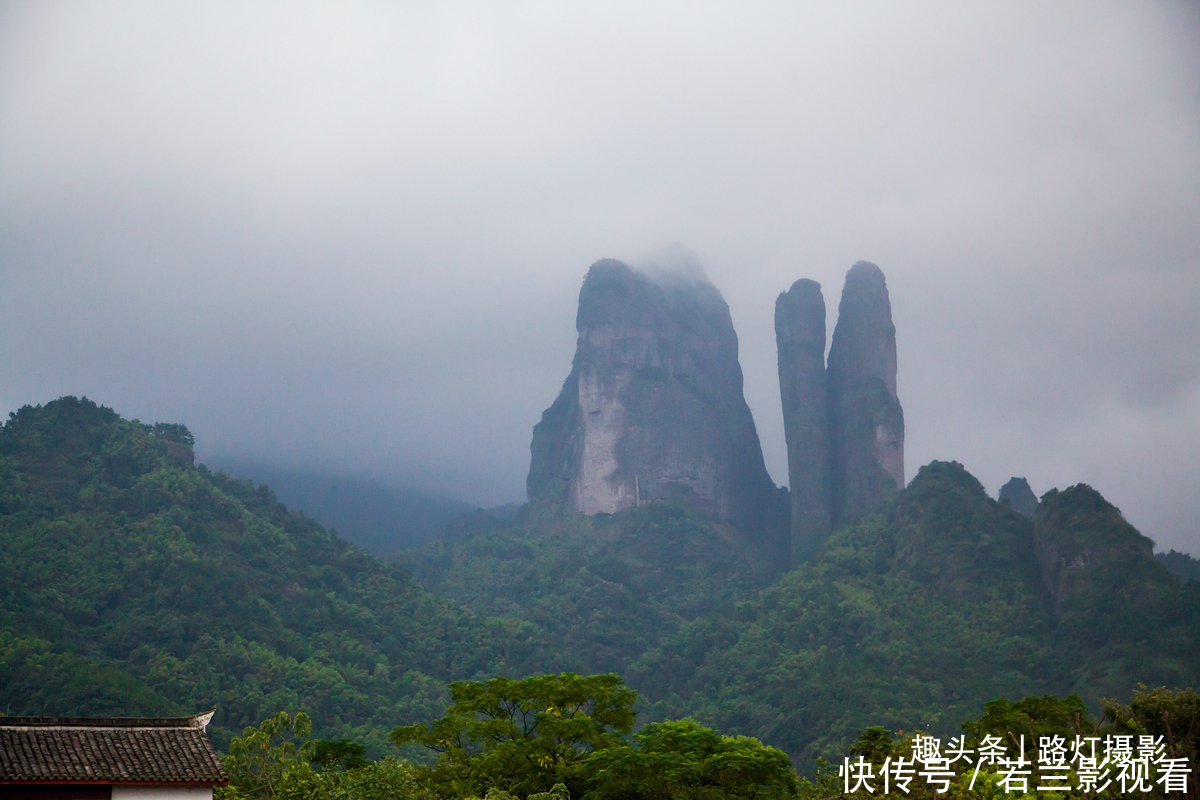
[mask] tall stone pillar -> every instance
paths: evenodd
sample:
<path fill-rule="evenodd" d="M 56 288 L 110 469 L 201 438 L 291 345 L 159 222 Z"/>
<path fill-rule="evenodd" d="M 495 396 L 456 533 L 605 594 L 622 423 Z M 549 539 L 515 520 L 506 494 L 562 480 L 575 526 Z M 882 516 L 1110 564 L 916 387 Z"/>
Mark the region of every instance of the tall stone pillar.
<path fill-rule="evenodd" d="M 820 285 L 812 280 L 800 279 L 776 299 L 775 312 L 779 378 L 787 449 L 791 506 L 791 560 L 794 565 L 804 560 L 831 530 L 831 502 L 829 424 L 825 362 L 826 326 L 826 309 Z"/>
<path fill-rule="evenodd" d="M 845 524 L 879 508 L 891 493 L 905 486 L 903 445 L 904 439 L 903 413 L 896 391 L 897 350 L 888 291 L 883 273 L 875 264 L 859 261 L 847 273 L 829 355 L 826 379 L 830 422 L 830 435 L 833 525 Z"/>

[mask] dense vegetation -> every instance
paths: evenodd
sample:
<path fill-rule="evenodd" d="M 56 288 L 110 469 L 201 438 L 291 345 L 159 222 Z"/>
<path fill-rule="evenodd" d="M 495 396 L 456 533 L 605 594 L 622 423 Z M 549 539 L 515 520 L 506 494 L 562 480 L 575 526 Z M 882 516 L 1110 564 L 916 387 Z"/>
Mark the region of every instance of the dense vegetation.
<path fill-rule="evenodd" d="M 1200 671 L 1200 581 L 1180 582 L 1152 556 L 1151 543 L 1086 485 L 1046 494 L 1033 521 L 999 504 L 958 463 L 931 463 L 881 511 L 833 534 L 806 564 L 781 575 L 732 529 L 661 502 L 591 519 L 529 511 L 505 520 L 479 511 L 460 515 L 446 538 L 405 555 L 401 565 L 382 562 L 276 502 L 269 489 L 191 465 L 190 434 L 180 425 L 145 426 L 85 400 L 64 399 L 15 413 L 0 431 L 0 711 L 6 714 L 179 714 L 217 706 L 213 739 L 224 748 L 235 732 L 284 710 L 306 709 L 320 738 L 361 742 L 371 758 L 390 751 L 389 730 L 439 717 L 452 682 L 564 672 L 621 674 L 640 697 L 632 708 L 647 725 L 624 743 L 650 753 L 677 737 L 748 736 L 788 754 L 806 775 L 821 757 L 837 758 L 870 726 L 953 735 L 996 697 L 1077 693 L 1095 714 L 1103 697 L 1124 698 L 1134 685 L 1196 686 Z M 375 776 L 382 782 L 418 780 L 397 762 Z M 476 782 L 470 791 L 505 788 Z M 516 788 L 549 792 L 554 784 Z"/>
<path fill-rule="evenodd" d="M 720 547 L 717 528 L 666 506 L 649 506 L 609 517 L 552 521 L 532 517 L 508 526 L 477 514 L 473 527 L 406 557 L 426 586 L 486 614 L 525 618 L 536 641 L 568 643 L 560 668 L 588 671 L 619 670 L 642 695 L 645 719 L 665 719 L 691 715 L 723 732 L 752 735 L 791 754 L 802 765 L 841 751 L 868 724 L 949 735 L 994 697 L 1078 693 L 1095 708 L 1101 697 L 1123 697 L 1136 683 L 1195 686 L 1200 675 L 1200 584 L 1181 585 L 1152 557 L 1150 544 L 1093 490 L 1084 485 L 1046 495 L 1035 522 L 999 504 L 957 463 L 933 462 L 886 509 L 832 535 L 814 559 L 762 588 L 762 569 L 735 547 Z"/>
<path fill-rule="evenodd" d="M 484 797 L 494 800 L 568 800 L 585 796 L 597 800 L 648 800 L 660 798 L 766 799 L 794 797 L 801 786 L 786 754 L 751 738 L 723 736 L 689 719 L 645 725 L 633 736 L 635 696 L 616 675 L 580 676 L 568 673 L 515 680 L 500 677 L 483 682 L 454 682 L 450 687 L 453 702 L 442 717 L 426 725 L 397 726 L 390 736 L 397 744 L 420 743 L 439 754 L 434 764 L 415 768 L 387 758 L 375 763 L 360 760 L 353 764 L 321 757 L 322 752 L 352 750 L 353 743 L 309 740 L 311 722 L 303 712 L 292 719 L 284 711 L 233 740 L 226 761 L 233 785 L 218 792 L 218 800 L 314 798 L 443 798 L 447 800 Z"/>
<path fill-rule="evenodd" d="M 64 398 L 38 408 L 22 407 L 0 431 L 0 667 L 0 711 L 6 714 L 169 714 L 217 707 L 214 729 L 216 741 L 283 708 L 308 708 L 323 734 L 346 733 L 384 747 L 383 734 L 398 722 L 427 717 L 444 703 L 444 681 L 501 672 L 518 634 L 487 627 L 469 613 L 428 593 L 402 572 L 341 541 L 310 520 L 279 505 L 267 488 L 186 466 L 184 429 L 129 422 L 85 399 Z"/>
<path fill-rule="evenodd" d="M 434 764 L 418 767 L 389 757 L 373 762 L 361 757 L 365 748 L 351 741 L 312 741 L 308 715 L 282 712 L 235 738 L 225 759 L 232 785 L 217 790 L 216 800 L 462 800 L 485 797 L 489 800 L 736 800 L 817 800 L 835 795 L 861 797 L 894 794 L 929 800 L 938 797 L 970 800 L 1035 797 L 1045 790 L 1078 800 L 1136 794 L 1150 798 L 1196 798 L 1195 766 L 1200 729 L 1200 695 L 1193 691 L 1136 690 L 1129 705 L 1106 700 L 1101 718 L 1093 717 L 1079 697 L 1031 696 L 1013 703 L 1001 697 L 988 703 L 981 717 L 963 723 L 961 733 L 946 741 L 921 731 L 893 732 L 879 725 L 864 728 L 837 766 L 821 765 L 814 779 L 798 778 L 785 754 L 750 737 L 726 737 L 690 719 L 649 723 L 632 735 L 634 694 L 614 675 L 582 676 L 565 674 L 451 684 L 453 703 L 438 721 L 394 728 L 391 739 L 399 743 L 420 742 L 439 754 Z"/>
<path fill-rule="evenodd" d="M 731 529 L 665 504 L 654 504 L 614 515 L 566 516 L 533 513 L 517 521 L 500 520 L 482 511 L 459 516 L 445 538 L 403 556 L 403 561 L 429 590 L 467 605 L 481 616 L 519 620 L 525 639 L 549 656 L 548 668 L 586 673 L 627 672 L 630 664 L 691 621 L 730 612 L 736 604 L 770 583 L 777 574 Z"/>

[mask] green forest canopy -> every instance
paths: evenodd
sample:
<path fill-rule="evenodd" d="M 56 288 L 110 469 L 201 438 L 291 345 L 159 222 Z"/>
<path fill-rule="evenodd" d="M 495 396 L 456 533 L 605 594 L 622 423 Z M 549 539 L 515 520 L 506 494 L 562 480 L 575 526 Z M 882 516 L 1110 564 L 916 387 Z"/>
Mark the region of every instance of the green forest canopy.
<path fill-rule="evenodd" d="M 0 710 L 7 714 L 177 714 L 217 706 L 213 736 L 223 748 L 234 733 L 286 709 L 309 711 L 318 737 L 364 742 L 373 756 L 388 752 L 391 728 L 435 718 L 448 701 L 450 682 L 564 672 L 622 674 L 639 694 L 636 709 L 648 723 L 689 717 L 724 734 L 752 736 L 807 765 L 843 752 L 869 724 L 950 735 L 995 697 L 1077 693 L 1095 711 L 1101 697 L 1123 697 L 1135 685 L 1195 686 L 1200 657 L 1200 584 L 1178 582 L 1153 558 L 1150 543 L 1086 485 L 1046 494 L 1033 521 L 1000 506 L 958 463 L 932 462 L 885 509 L 833 534 L 810 562 L 779 576 L 730 528 L 662 503 L 591 518 L 530 514 L 502 521 L 481 513 L 461 515 L 447 538 L 405 555 L 401 564 L 385 564 L 276 502 L 268 489 L 190 465 L 178 448 L 192 444 L 185 427 L 141 425 L 85 399 L 64 398 L 42 406 L 21 408 L 0 430 L 0 671 Z"/>
<path fill-rule="evenodd" d="M 837 768 L 820 766 L 813 779 L 797 777 L 786 754 L 753 738 L 724 736 L 690 719 L 649 723 L 634 732 L 634 695 L 616 675 L 581 676 L 565 673 L 514 680 L 505 678 L 451 684 L 452 703 L 438 721 L 395 728 L 390 737 L 399 744 L 418 742 L 439 754 L 434 764 L 416 766 L 390 758 L 372 762 L 361 758 L 362 747 L 350 741 L 312 741 L 308 715 L 282 712 L 233 740 L 225 760 L 233 784 L 218 791 L 218 800 L 309 800 L 407 798 L 488 798 L 492 800 L 603 800 L 821 798 L 845 794 L 861 797 L 892 793 L 918 798 L 946 797 L 991 800 L 1002 795 L 1033 796 L 1044 789 L 1073 798 L 1137 794 L 1153 798 L 1197 796 L 1194 767 L 1200 728 L 1200 695 L 1192 691 L 1136 691 L 1129 706 L 1106 701 L 1102 718 L 1093 718 L 1079 697 L 1032 696 L 1013 703 L 1001 697 L 988 703 L 981 718 L 963 723 L 964 734 L 945 742 L 921 732 L 894 732 L 877 725 L 862 730 Z"/>

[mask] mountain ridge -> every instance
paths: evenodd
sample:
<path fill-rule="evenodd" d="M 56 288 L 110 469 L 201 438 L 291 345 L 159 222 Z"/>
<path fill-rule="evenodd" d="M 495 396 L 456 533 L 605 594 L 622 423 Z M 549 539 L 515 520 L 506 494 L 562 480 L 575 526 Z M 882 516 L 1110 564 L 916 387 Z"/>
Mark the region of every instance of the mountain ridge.
<path fill-rule="evenodd" d="M 439 705 L 446 679 L 495 673 L 521 649 L 510 637 L 452 603 L 430 595 L 403 572 L 336 538 L 315 522 L 278 504 L 267 487 L 182 464 L 150 426 L 127 420 L 85 398 L 64 397 L 41 406 L 20 408 L 0 430 L 0 631 L 8 635 L 8 664 L 43 651 L 56 655 L 63 691 L 58 707 L 33 708 L 17 682 L 2 681 L 0 706 L 13 713 L 60 713 L 71 708 L 110 708 L 71 670 L 110 675 L 96 690 L 134 680 L 135 707 L 149 712 L 160 697 L 170 710 L 218 707 L 213 729 L 218 742 L 284 707 L 306 706 L 329 732 L 354 733 L 383 748 L 386 730 L 399 719 L 420 717 Z"/>
<path fill-rule="evenodd" d="M 392 725 L 435 717 L 445 701 L 445 681 L 561 670 L 620 671 L 639 692 L 643 721 L 691 716 L 727 732 L 752 735 L 788 751 L 801 767 L 843 750 L 865 724 L 950 733 L 994 697 L 1078 691 L 1090 703 L 1144 684 L 1196 685 L 1200 663 L 1200 582 L 1179 583 L 1151 554 L 1147 541 L 1089 486 L 1046 493 L 1033 520 L 996 501 L 959 463 L 931 462 L 879 511 L 832 533 L 811 559 L 782 575 L 737 530 L 680 505 L 659 501 L 609 515 L 564 515 L 527 507 L 514 517 L 467 511 L 452 523 L 448 533 L 389 566 L 276 502 L 268 489 L 183 463 L 151 429 L 84 400 L 66 398 L 15 413 L 0 433 L 0 670 L 36 670 L 33 678 L 0 680 L 0 707 L 7 713 L 177 713 L 217 704 L 216 742 L 282 708 L 309 710 L 321 735 L 357 737 L 379 754 Z M 1064 583 L 1056 569 L 1083 569 Z M 1079 568 L 1071 553 L 1092 552 Z"/>

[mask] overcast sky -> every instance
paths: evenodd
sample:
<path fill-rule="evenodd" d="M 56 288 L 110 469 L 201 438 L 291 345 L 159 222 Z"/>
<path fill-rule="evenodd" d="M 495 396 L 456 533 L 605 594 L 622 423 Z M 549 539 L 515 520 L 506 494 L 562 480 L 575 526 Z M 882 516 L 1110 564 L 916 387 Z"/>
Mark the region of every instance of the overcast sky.
<path fill-rule="evenodd" d="M 1200 553 L 1200 3 L 814 3 L 274 4 L 153 2 L 0 4 L 0 411 L 76 393 L 146 421 L 183 421 L 195 432 L 201 462 L 246 461 L 379 478 L 483 505 L 523 500 L 531 429 L 571 368 L 576 297 L 588 265 L 604 256 L 636 262 L 675 242 L 693 250 L 729 303 L 740 340 L 747 395 L 774 480 L 787 483 L 772 317 L 775 296 L 801 276 L 822 282 L 832 328 L 845 270 L 859 258 L 879 264 L 890 286 L 899 350 L 899 392 L 907 420 L 907 475 L 933 458 L 961 460 L 993 494 L 1010 475 L 1026 475 L 1036 493 L 1087 481 L 1160 545 Z"/>

